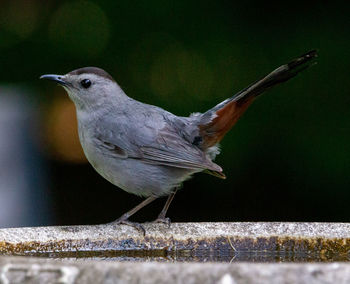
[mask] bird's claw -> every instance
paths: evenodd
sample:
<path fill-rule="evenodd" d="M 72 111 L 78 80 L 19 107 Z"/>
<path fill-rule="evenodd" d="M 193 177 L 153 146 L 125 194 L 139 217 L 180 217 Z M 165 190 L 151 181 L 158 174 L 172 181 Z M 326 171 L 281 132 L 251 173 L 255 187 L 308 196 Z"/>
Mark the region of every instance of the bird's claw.
<path fill-rule="evenodd" d="M 164 224 L 168 226 L 169 229 L 171 224 L 171 219 L 167 217 L 158 217 L 157 219 L 152 222 L 153 223 L 160 223 Z"/>
<path fill-rule="evenodd" d="M 146 235 L 146 231 L 143 225 L 139 223 L 135 222 L 132 222 L 128 220 L 119 220 L 119 219 L 117 220 L 107 224 L 114 225 L 121 225 L 119 224 L 131 226 L 133 227 L 143 234 L 144 237 Z"/>

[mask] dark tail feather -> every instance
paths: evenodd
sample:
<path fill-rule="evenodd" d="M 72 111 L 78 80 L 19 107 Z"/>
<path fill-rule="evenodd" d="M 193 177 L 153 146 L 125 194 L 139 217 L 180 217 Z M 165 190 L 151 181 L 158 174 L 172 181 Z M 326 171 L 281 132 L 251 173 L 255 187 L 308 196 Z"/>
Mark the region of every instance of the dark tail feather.
<path fill-rule="evenodd" d="M 286 81 L 295 76 L 300 72 L 314 64 L 311 62 L 317 55 L 317 50 L 313 50 L 295 59 L 289 63 L 281 66 L 270 73 L 266 76 L 247 87 L 236 94 L 232 97 L 224 101 L 202 115 L 200 122 L 198 126 L 202 140 L 200 147 L 206 149 L 218 143 L 237 121 L 253 101 L 254 99 L 265 91 L 276 85 Z"/>
<path fill-rule="evenodd" d="M 311 61 L 317 56 L 317 50 L 312 50 L 288 63 L 279 67 L 273 71 L 263 78 L 255 82 L 246 88 L 234 95 L 231 99 L 235 101 L 245 98 L 254 97 L 258 96 L 267 90 L 275 85 L 282 83 L 292 78 L 302 71 L 316 63 Z"/>

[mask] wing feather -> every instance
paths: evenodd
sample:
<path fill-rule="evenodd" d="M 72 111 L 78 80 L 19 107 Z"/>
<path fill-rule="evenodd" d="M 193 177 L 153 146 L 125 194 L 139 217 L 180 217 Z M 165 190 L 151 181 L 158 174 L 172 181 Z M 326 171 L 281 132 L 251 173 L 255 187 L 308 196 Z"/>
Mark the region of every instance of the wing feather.
<path fill-rule="evenodd" d="M 222 172 L 221 167 L 211 161 L 207 154 L 181 136 L 181 134 L 169 121 L 164 121 L 160 129 L 150 127 L 141 129 L 128 125 L 124 125 L 118 122 L 118 127 L 111 127 L 108 123 L 103 123 L 104 127 L 98 129 L 97 134 L 95 138 L 101 146 L 103 145 L 105 152 L 117 158 L 128 158 L 139 159 L 146 163 L 160 165 L 197 170 L 207 170 Z"/>

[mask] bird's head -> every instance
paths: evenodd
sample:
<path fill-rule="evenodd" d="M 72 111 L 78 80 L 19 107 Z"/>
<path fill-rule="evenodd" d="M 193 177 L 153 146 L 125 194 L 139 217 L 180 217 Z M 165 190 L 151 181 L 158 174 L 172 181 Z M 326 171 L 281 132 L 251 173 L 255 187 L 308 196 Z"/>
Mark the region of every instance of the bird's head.
<path fill-rule="evenodd" d="M 85 67 L 70 72 L 64 75 L 57 75 L 51 74 L 43 75 L 39 78 L 53 81 L 62 86 L 67 92 L 72 101 L 73 101 L 78 109 L 91 109 L 99 106 L 103 104 L 108 104 L 114 101 L 118 101 L 118 98 L 125 96 L 125 94 L 111 76 L 105 71 L 96 67 Z"/>

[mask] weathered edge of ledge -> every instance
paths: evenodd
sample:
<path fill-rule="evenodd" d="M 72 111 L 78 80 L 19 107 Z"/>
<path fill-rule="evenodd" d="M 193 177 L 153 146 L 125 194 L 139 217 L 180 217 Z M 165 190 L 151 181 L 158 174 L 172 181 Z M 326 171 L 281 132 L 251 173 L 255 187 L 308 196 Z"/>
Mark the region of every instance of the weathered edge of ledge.
<path fill-rule="evenodd" d="M 62 226 L 58 227 L 32 227 L 0 229 L 0 253 L 4 255 L 37 255 L 41 253 L 54 252 L 104 251 L 158 251 L 162 252 L 191 251 L 247 251 L 272 251 L 287 252 L 310 251 L 323 254 L 332 253 L 348 254 L 350 250 L 350 223 L 309 223 L 245 222 L 229 223 L 219 222 L 217 223 L 173 223 L 170 228 L 162 224 L 145 224 L 146 237 L 132 227 L 123 225 Z"/>

